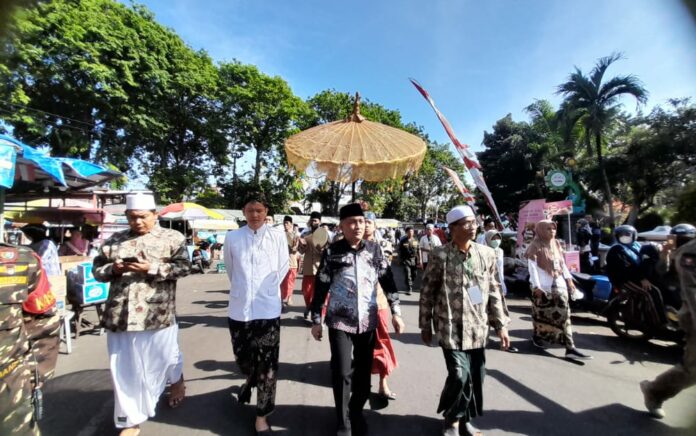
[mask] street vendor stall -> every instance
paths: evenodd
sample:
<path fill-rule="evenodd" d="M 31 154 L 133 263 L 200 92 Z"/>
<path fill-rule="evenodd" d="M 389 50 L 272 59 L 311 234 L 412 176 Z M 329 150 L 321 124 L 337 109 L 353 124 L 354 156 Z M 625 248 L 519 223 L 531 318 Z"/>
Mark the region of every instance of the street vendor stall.
<path fill-rule="evenodd" d="M 36 149 L 6 135 L 0 135 L 0 241 L 4 241 L 4 216 L 6 202 L 24 202 L 49 197 L 66 197 L 72 192 L 100 185 L 113 179 L 123 177 L 121 173 L 91 162 L 72 158 L 50 156 L 47 152 Z M 67 284 L 65 276 L 49 277 L 52 290 L 56 297 L 58 310 L 62 318 L 63 329 L 62 336 L 67 340 L 70 334 L 69 324 L 72 314 L 59 305 L 61 301 L 65 301 Z M 84 210 L 76 211 L 74 207 L 64 205 L 63 211 L 56 211 L 49 202 L 49 206 L 42 213 L 54 213 L 58 219 L 74 213 L 83 214 Z M 83 300 L 83 304 L 73 305 L 73 309 L 80 311 L 89 302 Z M 100 211 L 94 210 L 94 214 L 105 217 Z M 105 300 L 108 295 L 107 291 L 100 296 Z M 68 268 L 64 264 L 63 271 Z M 30 219 L 42 219 L 40 217 Z M 91 296 L 94 292 L 88 292 Z M 23 218 L 29 219 L 28 215 Z M 68 342 L 68 352 L 70 347 Z"/>

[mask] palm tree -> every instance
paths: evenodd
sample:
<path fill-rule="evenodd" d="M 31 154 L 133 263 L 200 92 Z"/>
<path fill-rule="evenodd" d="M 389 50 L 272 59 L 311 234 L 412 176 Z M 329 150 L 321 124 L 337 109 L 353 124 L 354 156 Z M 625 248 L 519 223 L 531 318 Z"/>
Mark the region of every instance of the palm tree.
<path fill-rule="evenodd" d="M 638 78 L 632 75 L 617 76 L 603 82 L 605 72 L 612 63 L 622 58 L 621 53 L 614 53 L 609 56 L 600 58 L 588 76 L 584 75 L 580 69 L 576 67 L 575 72 L 571 74 L 566 82 L 558 86 L 557 94 L 562 94 L 565 98 L 563 105 L 566 111 L 573 112 L 586 131 L 587 136 L 594 138 L 597 161 L 603 181 L 605 201 L 608 207 L 612 226 L 614 222 L 612 194 L 608 178 L 606 173 L 602 150 L 602 136 L 603 132 L 617 114 L 620 106 L 619 98 L 624 95 L 631 95 L 636 99 L 638 104 L 644 104 L 647 100 L 648 93 Z"/>

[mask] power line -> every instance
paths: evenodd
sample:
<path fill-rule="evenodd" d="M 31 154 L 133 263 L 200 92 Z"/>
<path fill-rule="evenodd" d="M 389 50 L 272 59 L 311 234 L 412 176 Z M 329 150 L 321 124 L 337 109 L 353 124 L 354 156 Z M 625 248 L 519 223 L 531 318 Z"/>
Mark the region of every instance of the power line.
<path fill-rule="evenodd" d="M 86 134 L 93 135 L 93 131 L 86 130 L 77 126 L 73 126 L 68 124 L 62 124 L 60 125 L 54 125 L 50 127 L 55 128 L 66 128 L 76 130 Z M 0 112 L 4 112 L 8 114 L 12 114 L 14 113 L 12 110 L 0 107 Z"/>
<path fill-rule="evenodd" d="M 95 124 L 82 121 L 74 119 L 64 116 L 42 110 L 19 104 L 0 101 L 0 105 L 10 106 L 11 107 L 20 108 L 41 113 L 58 118 L 62 120 L 70 121 L 94 128 L 110 131 L 117 134 L 119 133 L 117 130 L 105 127 L 101 127 Z"/>

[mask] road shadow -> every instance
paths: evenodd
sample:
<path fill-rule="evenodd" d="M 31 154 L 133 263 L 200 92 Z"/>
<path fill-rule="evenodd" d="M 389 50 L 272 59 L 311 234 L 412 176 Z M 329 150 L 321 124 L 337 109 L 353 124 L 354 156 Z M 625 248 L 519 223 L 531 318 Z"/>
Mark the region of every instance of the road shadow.
<path fill-rule="evenodd" d="M 621 404 L 611 404 L 577 413 L 549 399 L 530 388 L 498 370 L 488 370 L 486 374 L 492 377 L 542 411 L 512 411 L 494 410 L 486 411 L 482 417 L 476 419 L 476 426 L 483 430 L 500 430 L 528 435 L 549 435 L 582 436 L 594 434 L 631 435 L 643 434 L 666 435 L 683 435 L 692 434 L 688 430 L 672 428 L 655 419 L 651 419 L 646 412 L 633 409 Z"/>
<path fill-rule="evenodd" d="M 206 431 L 218 435 L 251 436 L 256 434 L 254 430 L 255 408 L 253 395 L 251 405 L 242 405 L 236 401 L 233 389 L 225 389 L 188 397 L 180 407 L 174 410 L 159 405 L 154 421 L 181 428 L 187 428 L 198 431 Z M 335 434 L 335 410 L 333 405 L 322 406 L 306 405 L 277 405 L 275 411 L 268 419 L 276 435 L 291 436 L 314 436 Z M 407 436 L 429 434 L 438 434 L 441 425 L 437 419 L 411 415 L 402 416 L 386 415 L 367 410 L 365 414 L 370 434 L 397 434 Z M 143 433 L 147 433 L 147 422 L 143 427 Z"/>
<path fill-rule="evenodd" d="M 180 329 L 186 329 L 194 326 L 217 327 L 228 329 L 228 323 L 226 313 L 221 311 L 220 314 L 214 315 L 177 315 L 176 319 Z"/>
<path fill-rule="evenodd" d="M 223 309 L 227 308 L 229 303 L 228 300 L 219 300 L 213 301 L 199 300 L 197 301 L 193 301 L 190 303 L 195 304 L 204 305 L 204 307 L 211 309 Z"/>
<path fill-rule="evenodd" d="M 113 417 L 114 399 L 110 371 L 102 368 L 102 370 L 87 370 L 75 372 L 50 379 L 43 390 L 44 406 L 44 417 L 40 422 L 41 433 L 45 436 L 86 435 L 99 435 L 109 436 L 118 434 L 114 426 Z"/>

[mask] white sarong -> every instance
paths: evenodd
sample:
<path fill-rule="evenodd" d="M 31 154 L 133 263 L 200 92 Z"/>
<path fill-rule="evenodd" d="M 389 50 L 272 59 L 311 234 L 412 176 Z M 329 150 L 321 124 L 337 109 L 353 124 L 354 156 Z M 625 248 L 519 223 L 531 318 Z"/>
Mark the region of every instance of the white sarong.
<path fill-rule="evenodd" d="M 176 324 L 163 329 L 132 332 L 107 332 L 107 343 L 115 398 L 114 419 L 116 428 L 133 427 L 154 416 L 157 402 L 167 384 L 179 381 L 182 375 L 183 358 L 178 345 L 178 326 Z"/>

